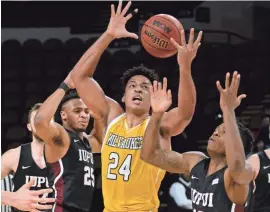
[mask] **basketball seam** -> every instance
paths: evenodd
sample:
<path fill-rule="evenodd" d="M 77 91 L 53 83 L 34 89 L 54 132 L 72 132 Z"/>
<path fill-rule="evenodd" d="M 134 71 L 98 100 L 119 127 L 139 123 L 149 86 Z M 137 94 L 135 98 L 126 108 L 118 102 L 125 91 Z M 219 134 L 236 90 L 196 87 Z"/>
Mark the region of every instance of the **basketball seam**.
<path fill-rule="evenodd" d="M 175 27 L 177 30 L 180 36 L 180 42 L 181 40 L 181 31 L 180 33 L 177 27 L 174 23 L 167 19 L 163 17 L 159 16 L 158 17 L 163 19 L 169 22 L 174 26 L 175 26 Z"/>
<path fill-rule="evenodd" d="M 146 40 L 142 37 L 144 36 L 141 36 L 142 38 L 145 42 L 145 43 L 154 48 L 161 51 L 172 51 L 174 50 L 165 49 L 160 49 L 154 46 L 153 46 L 146 42 Z M 173 49 L 175 50 L 177 49 Z"/>
<path fill-rule="evenodd" d="M 146 26 L 150 28 L 159 33 L 165 37 L 169 40 L 170 40 L 170 38 L 161 32 L 157 31 L 154 27 L 144 24 Z"/>

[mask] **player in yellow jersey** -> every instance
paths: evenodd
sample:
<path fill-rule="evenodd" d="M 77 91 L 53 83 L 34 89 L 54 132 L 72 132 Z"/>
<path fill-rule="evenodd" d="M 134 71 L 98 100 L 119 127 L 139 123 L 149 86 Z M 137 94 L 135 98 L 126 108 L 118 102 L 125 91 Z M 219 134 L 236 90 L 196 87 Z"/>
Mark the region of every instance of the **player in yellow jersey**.
<path fill-rule="evenodd" d="M 108 28 L 94 44 L 88 49 L 74 68 L 71 75 L 73 81 L 80 96 L 93 114 L 93 116 L 101 117 L 104 123 L 104 127 L 95 130 L 103 130 L 104 136 L 102 151 L 102 185 L 105 208 L 105 212 L 121 212 L 134 211 L 138 212 L 147 211 L 156 212 L 159 206 L 158 193 L 161 181 L 164 177 L 165 171 L 148 164 L 141 160 L 140 150 L 143 143 L 144 133 L 150 117 L 150 94 L 149 90 L 154 80 L 158 80 L 157 74 L 153 71 L 141 65 L 130 69 L 125 72 L 122 79 L 125 89 L 122 100 L 125 104 L 125 112 L 117 102 L 107 97 L 97 83 L 92 77 L 101 56 L 104 51 L 113 40 L 125 37 L 138 38 L 136 34 L 128 32 L 125 27 L 126 22 L 132 17 L 132 14 L 126 14 L 132 2 L 129 2 L 122 11 L 122 3 L 120 0 L 116 12 L 113 5 L 111 5 L 111 17 Z M 180 78 L 180 83 L 178 95 L 178 107 L 174 108 L 164 115 L 161 125 L 161 132 L 162 140 L 160 143 L 161 148 L 167 149 L 171 149 L 170 138 L 181 133 L 190 122 L 193 116 L 196 100 L 196 92 L 191 73 L 191 64 L 196 55 L 202 35 L 201 31 L 193 44 L 194 34 L 193 28 L 190 32 L 190 36 L 188 44 L 186 46 L 184 30 L 181 33 L 183 46 L 181 47 L 173 41 L 174 45 L 178 47 L 178 59 Z"/>

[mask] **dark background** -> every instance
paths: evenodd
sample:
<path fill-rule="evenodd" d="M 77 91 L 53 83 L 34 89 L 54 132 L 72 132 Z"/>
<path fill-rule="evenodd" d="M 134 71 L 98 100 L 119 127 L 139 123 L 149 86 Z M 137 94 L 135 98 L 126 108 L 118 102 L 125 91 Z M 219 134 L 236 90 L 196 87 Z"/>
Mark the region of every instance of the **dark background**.
<path fill-rule="evenodd" d="M 22 43 L 17 40 L 11 38 L 2 42 L 1 49 L 2 61 L 1 68 L 2 81 L 1 85 L 2 107 L 1 127 L 2 153 L 12 146 L 18 143 L 24 143 L 32 141 L 29 133 L 26 128 L 28 110 L 33 104 L 44 101 L 58 86 L 79 59 L 85 50 L 95 41 L 97 37 L 92 37 L 85 41 L 76 37 L 77 33 L 84 34 L 99 34 L 105 31 L 110 17 L 110 2 L 33 2 L 2 2 L 2 29 L 15 28 L 19 29 L 34 28 L 48 28 L 52 31 L 60 27 L 69 27 L 74 37 L 66 41 L 62 41 L 57 35 L 43 41 L 31 37 Z M 215 80 L 224 80 L 225 73 L 237 70 L 241 73 L 242 78 L 240 90 L 248 95 L 236 112 L 239 120 L 252 130 L 256 137 L 260 131 L 262 118 L 269 116 L 270 112 L 270 23 L 270 9 L 269 2 L 259 5 L 253 5 L 253 33 L 251 39 L 228 30 L 209 29 L 199 28 L 204 31 L 204 36 L 212 34 L 220 34 L 224 35 L 223 43 L 209 40 L 203 41 L 192 67 L 192 72 L 197 91 L 197 103 L 194 118 L 183 134 L 172 138 L 173 149 L 179 152 L 194 150 L 204 151 L 207 140 L 216 126 L 221 120 L 216 117 L 220 113 L 219 106 L 219 95 L 215 85 Z M 95 79 L 100 83 L 106 94 L 120 102 L 123 92 L 120 83 L 120 77 L 127 68 L 144 63 L 147 67 L 156 69 L 161 77 L 166 76 L 169 82 L 169 87 L 173 93 L 173 106 L 176 106 L 179 77 L 176 56 L 166 59 L 157 59 L 150 56 L 142 47 L 135 54 L 128 50 L 130 46 L 141 46 L 140 41 L 128 39 L 114 40 L 109 49 L 116 49 L 115 53 L 105 52 L 96 70 Z M 200 5 L 204 2 L 143 2 L 137 1 L 132 4 L 132 9 L 139 8 L 140 12 L 127 25 L 128 30 L 139 33 L 140 21 L 146 20 L 154 14 L 163 13 L 173 15 L 181 21 L 181 18 L 192 18 L 198 23 L 211 23 L 211 9 Z M 160 194 L 162 204 L 161 208 L 166 207 L 168 197 L 167 191 L 171 181 L 169 174 L 163 181 Z M 232 44 L 232 37 L 241 40 L 241 44 Z M 210 4 L 218 4 L 217 1 Z M 188 35 L 188 28 L 185 33 Z"/>

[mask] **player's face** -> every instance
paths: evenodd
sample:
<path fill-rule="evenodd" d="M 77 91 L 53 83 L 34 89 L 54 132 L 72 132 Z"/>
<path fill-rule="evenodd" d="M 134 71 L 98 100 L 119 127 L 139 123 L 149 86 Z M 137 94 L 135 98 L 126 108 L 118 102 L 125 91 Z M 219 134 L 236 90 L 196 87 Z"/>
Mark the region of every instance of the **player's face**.
<path fill-rule="evenodd" d="M 85 131 L 89 123 L 90 118 L 90 114 L 89 110 L 86 106 L 81 99 L 72 99 L 65 103 L 65 104 L 63 107 L 63 111 L 61 111 L 61 116 L 63 121 L 65 121 L 68 126 L 76 131 L 82 132 Z"/>
<path fill-rule="evenodd" d="M 32 134 L 35 138 L 37 141 L 42 142 L 44 141 L 36 134 L 36 130 L 34 126 L 34 118 L 37 112 L 38 111 L 33 111 L 30 116 L 30 123 L 28 123 L 27 128 L 28 126 L 28 130 L 32 132 Z"/>
<path fill-rule="evenodd" d="M 225 143 L 224 145 L 225 139 L 225 128 L 224 124 L 220 124 L 215 130 L 212 135 L 209 139 L 207 149 L 208 153 L 210 153 L 210 152 L 222 155 L 225 155 Z"/>
<path fill-rule="evenodd" d="M 140 75 L 136 75 L 136 76 L 131 77 L 127 84 L 125 89 L 125 93 L 123 99 L 123 103 L 124 101 L 127 110 L 130 110 L 138 114 L 148 113 L 150 109 L 150 94 L 149 89 L 151 85 L 151 83 L 149 79 L 144 76 Z"/>

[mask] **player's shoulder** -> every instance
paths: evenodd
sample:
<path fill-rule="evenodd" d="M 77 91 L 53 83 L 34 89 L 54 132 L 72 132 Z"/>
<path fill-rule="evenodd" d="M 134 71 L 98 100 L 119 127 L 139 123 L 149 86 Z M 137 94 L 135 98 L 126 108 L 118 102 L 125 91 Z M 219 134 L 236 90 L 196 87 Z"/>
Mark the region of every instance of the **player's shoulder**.
<path fill-rule="evenodd" d="M 7 151 L 2 155 L 5 156 L 11 157 L 11 158 L 15 156 L 19 156 L 21 152 L 21 146 L 18 146 L 18 147 L 10 149 L 10 150 Z"/>
<path fill-rule="evenodd" d="M 199 165 L 200 163 L 206 159 L 208 159 L 210 158 L 206 156 L 203 152 L 197 151 L 191 151 L 183 153 L 183 155 L 188 163 L 189 165 L 189 172 L 191 173 L 195 167 Z"/>

